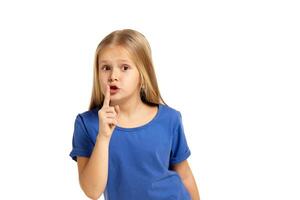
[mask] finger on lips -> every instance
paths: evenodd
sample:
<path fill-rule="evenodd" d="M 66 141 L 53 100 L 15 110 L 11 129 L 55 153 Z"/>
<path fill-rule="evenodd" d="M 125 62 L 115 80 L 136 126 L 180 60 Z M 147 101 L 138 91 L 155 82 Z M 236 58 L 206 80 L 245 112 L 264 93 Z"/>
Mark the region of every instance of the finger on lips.
<path fill-rule="evenodd" d="M 104 105 L 107 107 L 109 107 L 110 99 L 110 88 L 108 84 L 106 87 L 106 93 L 104 101 Z"/>
<path fill-rule="evenodd" d="M 106 85 L 106 92 L 104 101 L 104 105 L 107 107 L 110 107 L 110 86 L 108 85 Z M 113 107 L 117 115 L 121 112 L 120 111 L 119 105 L 117 105 L 113 106 Z"/>

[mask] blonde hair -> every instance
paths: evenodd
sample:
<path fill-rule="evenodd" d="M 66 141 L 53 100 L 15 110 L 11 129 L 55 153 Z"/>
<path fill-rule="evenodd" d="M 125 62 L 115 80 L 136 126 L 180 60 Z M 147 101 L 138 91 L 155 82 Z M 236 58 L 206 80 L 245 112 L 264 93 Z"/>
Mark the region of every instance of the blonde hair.
<path fill-rule="evenodd" d="M 105 47 L 114 45 L 123 47 L 128 51 L 141 76 L 141 86 L 140 94 L 141 100 L 145 103 L 149 105 L 166 104 L 162 98 L 160 94 L 152 60 L 151 49 L 149 44 L 147 40 L 144 35 L 139 32 L 135 30 L 129 29 L 124 29 L 122 30 L 116 30 L 107 35 L 99 44 L 96 49 L 93 72 L 93 82 L 92 93 L 89 108 L 91 110 L 97 107 L 101 108 L 104 100 L 104 96 L 101 90 L 99 78 L 99 67 L 98 60 L 100 55 L 102 51 Z"/>

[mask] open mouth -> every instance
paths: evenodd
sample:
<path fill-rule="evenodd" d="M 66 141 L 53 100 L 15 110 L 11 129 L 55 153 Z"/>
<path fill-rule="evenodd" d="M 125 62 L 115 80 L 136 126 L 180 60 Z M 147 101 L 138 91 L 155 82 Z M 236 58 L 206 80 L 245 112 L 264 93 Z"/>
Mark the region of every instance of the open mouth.
<path fill-rule="evenodd" d="M 115 90 L 119 88 L 115 86 L 110 86 L 110 90 L 111 89 Z"/>
<path fill-rule="evenodd" d="M 110 87 L 110 94 L 112 94 L 112 95 L 117 93 L 119 90 L 120 89 L 116 86 L 112 85 Z"/>

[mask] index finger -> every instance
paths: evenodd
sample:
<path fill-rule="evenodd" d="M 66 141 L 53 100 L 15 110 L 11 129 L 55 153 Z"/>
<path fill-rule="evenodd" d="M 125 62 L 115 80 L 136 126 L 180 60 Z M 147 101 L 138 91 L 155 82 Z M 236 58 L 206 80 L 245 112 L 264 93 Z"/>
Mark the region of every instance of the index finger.
<path fill-rule="evenodd" d="M 106 85 L 106 90 L 104 102 L 104 106 L 109 107 L 110 99 L 110 89 L 109 85 Z"/>

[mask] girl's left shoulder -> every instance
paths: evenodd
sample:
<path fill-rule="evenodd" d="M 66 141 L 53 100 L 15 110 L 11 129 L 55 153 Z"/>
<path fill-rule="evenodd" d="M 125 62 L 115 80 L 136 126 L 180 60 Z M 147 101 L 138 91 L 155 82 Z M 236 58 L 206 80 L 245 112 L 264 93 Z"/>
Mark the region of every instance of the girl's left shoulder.
<path fill-rule="evenodd" d="M 178 119 L 177 120 L 182 117 L 181 114 L 181 113 L 178 109 L 174 109 L 176 108 L 163 104 L 160 104 L 160 110 L 161 108 L 160 112 L 163 113 L 168 116 L 169 119 L 174 119 L 174 120 Z"/>

